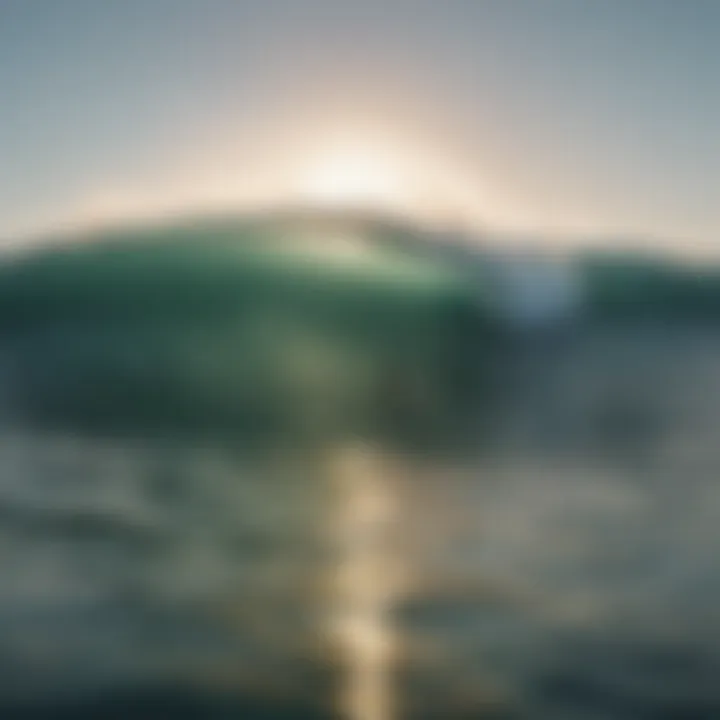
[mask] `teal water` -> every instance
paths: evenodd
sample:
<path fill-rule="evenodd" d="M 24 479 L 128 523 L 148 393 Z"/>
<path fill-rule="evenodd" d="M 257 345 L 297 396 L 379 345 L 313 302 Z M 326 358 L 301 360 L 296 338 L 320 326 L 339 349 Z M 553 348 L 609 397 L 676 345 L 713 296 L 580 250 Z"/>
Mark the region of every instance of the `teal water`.
<path fill-rule="evenodd" d="M 1 350 L 0 519 L 0 708 L 3 717 L 68 718 L 128 717 L 389 720 L 436 718 L 711 719 L 720 714 L 717 547 L 720 494 L 717 488 L 720 337 L 712 322 L 589 319 L 571 327 L 509 338 L 472 302 L 460 277 L 412 264 L 382 280 L 355 265 L 338 282 L 337 266 L 304 265 L 303 272 L 241 264 L 232 270 L 194 272 L 205 249 L 162 281 L 145 287 L 126 266 L 107 275 L 58 255 L 61 266 L 29 266 L 0 292 L 6 321 Z M 170 266 L 161 252 L 147 271 L 148 281 Z"/>

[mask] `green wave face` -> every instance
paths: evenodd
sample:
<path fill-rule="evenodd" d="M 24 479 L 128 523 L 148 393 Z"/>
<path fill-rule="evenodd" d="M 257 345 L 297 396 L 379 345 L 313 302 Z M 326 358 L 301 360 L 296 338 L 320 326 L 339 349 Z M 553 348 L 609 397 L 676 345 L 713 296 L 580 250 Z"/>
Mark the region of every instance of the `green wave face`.
<path fill-rule="evenodd" d="M 0 326 L 18 374 L 19 405 L 35 419 L 82 423 L 94 427 L 122 428 L 222 426 L 272 432 L 378 431 L 388 423 L 409 429 L 423 418 L 434 423 L 447 416 L 453 397 L 468 396 L 469 376 L 475 368 L 478 347 L 486 354 L 493 327 L 459 273 L 435 259 L 421 233 L 384 223 L 307 219 L 215 222 L 137 232 L 40 254 L 3 268 L 0 277 Z"/>

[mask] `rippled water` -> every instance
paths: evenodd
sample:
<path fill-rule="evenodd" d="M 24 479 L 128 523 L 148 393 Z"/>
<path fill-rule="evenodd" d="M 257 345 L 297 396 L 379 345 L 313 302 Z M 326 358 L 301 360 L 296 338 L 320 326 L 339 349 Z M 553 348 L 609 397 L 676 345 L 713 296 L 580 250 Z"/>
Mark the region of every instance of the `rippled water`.
<path fill-rule="evenodd" d="M 2 717 L 341 718 L 348 720 L 499 718 L 695 719 L 720 717 L 720 622 L 720 573 L 716 559 L 720 530 L 720 435 L 720 337 L 713 328 L 624 327 L 584 328 L 560 338 L 520 339 L 504 360 L 491 408 L 478 405 L 475 414 L 483 419 L 468 446 L 445 453 L 403 449 L 388 436 L 361 437 L 340 431 L 252 444 L 226 433 L 114 434 L 23 425 L 8 412 L 0 440 L 0 652 Z"/>

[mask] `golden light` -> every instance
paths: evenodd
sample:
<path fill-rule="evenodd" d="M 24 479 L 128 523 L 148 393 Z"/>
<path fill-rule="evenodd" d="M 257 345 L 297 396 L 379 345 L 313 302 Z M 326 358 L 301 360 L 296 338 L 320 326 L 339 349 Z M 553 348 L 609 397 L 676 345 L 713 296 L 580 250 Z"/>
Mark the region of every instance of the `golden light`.
<path fill-rule="evenodd" d="M 255 137 L 253 147 L 237 151 L 237 159 L 219 164 L 214 156 L 193 158 L 181 172 L 133 187 L 96 188 L 78 198 L 77 207 L 68 212 L 67 224 L 80 227 L 107 224 L 122 221 L 187 214 L 191 212 L 248 212 L 295 208 L 389 214 L 432 224 L 484 228 L 486 216 L 497 210 L 496 197 L 491 205 L 483 183 L 461 163 L 448 157 L 433 139 L 418 135 L 409 128 L 378 128 L 361 123 L 347 122 L 340 130 L 319 126 L 312 132 L 297 131 L 297 135 L 279 142 Z M 348 258 L 365 254 L 352 237 L 334 242 L 338 255 L 346 251 Z M 242 174 L 235 171 L 238 165 L 243 166 Z"/>
<path fill-rule="evenodd" d="M 372 211 L 403 215 L 418 220 L 434 222 L 459 221 L 470 224 L 485 213 L 477 180 L 443 156 L 431 142 L 414 141 L 408 137 L 359 132 L 356 138 L 348 134 L 318 142 L 297 156 L 291 183 L 284 194 L 301 205 L 327 209 Z"/>
<path fill-rule="evenodd" d="M 380 454 L 370 446 L 339 446 L 329 457 L 330 478 L 336 492 L 337 502 L 332 520 L 332 537 L 340 552 L 330 588 L 332 609 L 329 619 L 328 632 L 340 648 L 346 669 L 339 709 L 344 720 L 391 720 L 396 716 L 393 706 L 392 673 L 397 642 L 390 618 L 390 609 L 400 588 L 400 566 L 394 553 L 390 535 L 397 516 L 397 504 L 392 491 L 393 470 Z"/>
<path fill-rule="evenodd" d="M 305 203 L 327 207 L 386 209 L 391 208 L 395 209 L 407 203 L 408 183 L 398 162 L 394 162 L 390 154 L 384 154 L 377 148 L 370 146 L 366 148 L 356 147 L 332 148 L 318 155 L 308 166 L 299 179 L 298 194 Z"/>

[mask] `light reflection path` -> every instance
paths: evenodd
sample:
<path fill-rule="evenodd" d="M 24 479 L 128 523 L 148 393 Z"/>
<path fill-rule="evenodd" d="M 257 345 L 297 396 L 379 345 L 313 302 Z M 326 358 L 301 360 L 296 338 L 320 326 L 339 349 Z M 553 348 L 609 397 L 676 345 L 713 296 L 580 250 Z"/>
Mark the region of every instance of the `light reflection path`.
<path fill-rule="evenodd" d="M 392 532 L 397 516 L 397 504 L 393 494 L 393 473 L 391 467 L 374 447 L 359 444 L 352 446 L 340 446 L 331 452 L 329 473 L 334 499 L 331 521 L 331 539 L 338 556 L 330 584 L 330 610 L 327 630 L 334 646 L 338 648 L 344 673 L 340 699 L 340 710 L 345 720 L 392 720 L 395 716 L 392 681 L 394 658 L 397 648 L 390 620 L 390 612 L 393 601 L 400 589 L 400 567 Z"/>

